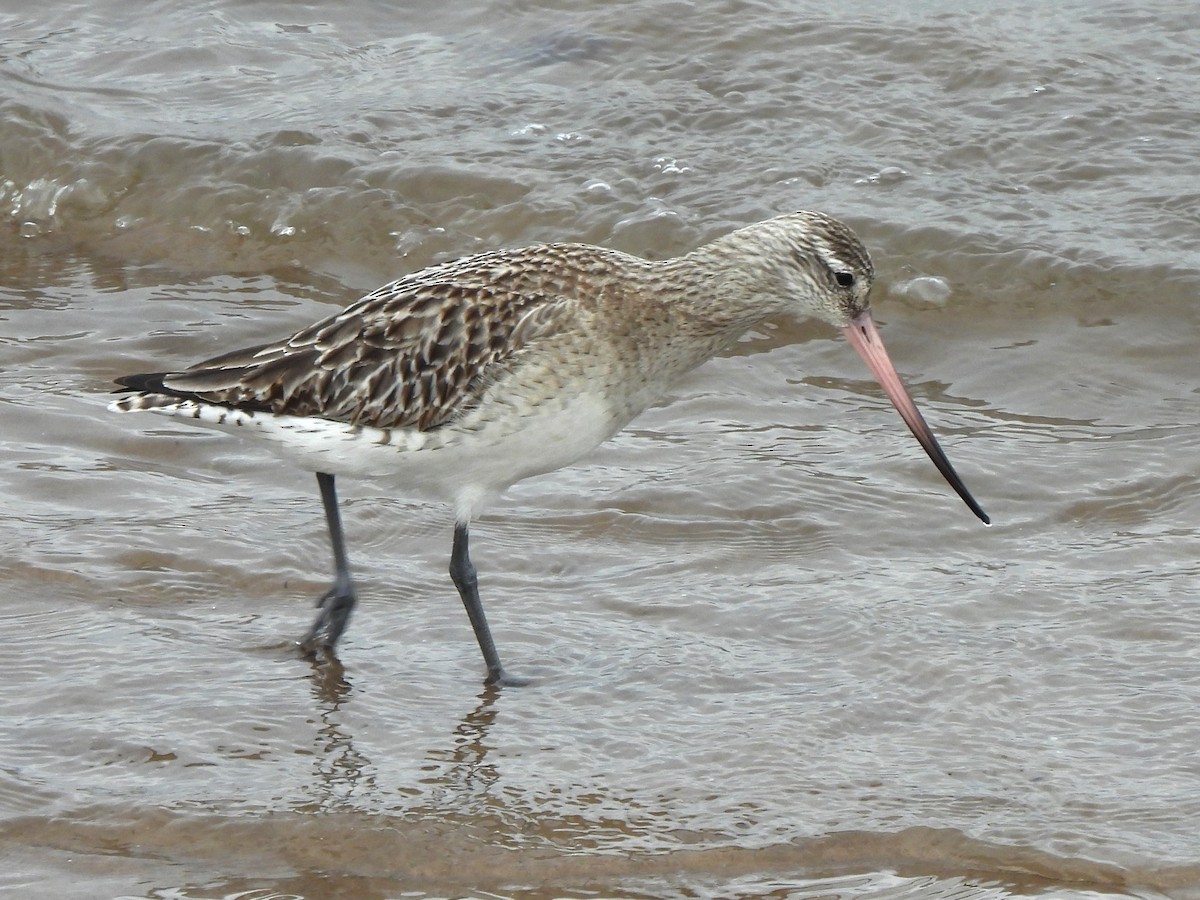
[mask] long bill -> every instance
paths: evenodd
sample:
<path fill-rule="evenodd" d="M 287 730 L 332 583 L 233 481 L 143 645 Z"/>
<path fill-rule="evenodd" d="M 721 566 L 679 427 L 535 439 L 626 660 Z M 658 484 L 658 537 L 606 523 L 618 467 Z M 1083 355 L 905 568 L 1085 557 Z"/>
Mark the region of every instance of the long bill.
<path fill-rule="evenodd" d="M 897 373 L 868 310 L 864 310 L 843 329 L 850 343 L 863 359 L 909 428 L 940 472 L 975 515 L 984 523 L 990 525 L 990 518 L 971 495 L 939 445 Z"/>

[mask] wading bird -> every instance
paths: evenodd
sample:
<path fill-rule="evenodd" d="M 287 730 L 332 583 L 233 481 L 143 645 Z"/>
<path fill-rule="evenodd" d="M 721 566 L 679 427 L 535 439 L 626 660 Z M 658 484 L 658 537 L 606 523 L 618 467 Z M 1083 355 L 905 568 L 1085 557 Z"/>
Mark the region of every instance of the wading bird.
<path fill-rule="evenodd" d="M 426 268 L 380 288 L 337 313 L 281 340 L 220 355 L 182 370 L 119 377 L 120 391 L 134 392 L 111 404 L 119 412 L 148 411 L 262 440 L 284 459 L 316 474 L 333 549 L 334 579 L 301 646 L 308 653 L 334 648 L 356 603 L 335 489 L 336 474 L 385 478 L 407 493 L 436 497 L 453 505 L 455 521 L 450 570 L 482 651 L 490 683 L 516 683 L 503 668 L 485 617 L 468 548 L 469 523 L 512 483 L 571 464 L 629 423 L 686 373 L 730 346 L 748 330 L 776 314 L 817 319 L 843 330 L 938 469 L 976 516 L 990 522 L 952 467 L 895 371 L 871 317 L 868 298 L 874 271 L 864 246 L 847 226 L 819 212 L 796 212 L 736 230 L 678 258 L 654 261 L 595 246 L 565 243 L 483 253 Z"/>

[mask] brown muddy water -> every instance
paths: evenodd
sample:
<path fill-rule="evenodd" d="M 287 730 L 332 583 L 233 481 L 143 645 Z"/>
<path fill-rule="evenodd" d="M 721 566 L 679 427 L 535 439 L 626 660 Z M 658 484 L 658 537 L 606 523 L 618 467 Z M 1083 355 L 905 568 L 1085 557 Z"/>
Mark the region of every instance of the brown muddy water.
<path fill-rule="evenodd" d="M 879 4 L 603 2 L 427 4 L 235 2 L 0 4 L 0 519 L 4 694 L 0 717 L 0 892 L 27 898 L 623 897 L 810 898 L 1200 897 L 1199 491 L 1200 17 L 1192 3 Z M 673 397 L 575 467 L 520 485 L 472 531 L 486 605 L 508 666 L 534 682 L 524 689 L 485 690 L 477 648 L 447 573 L 450 513 L 364 481 L 339 483 L 362 602 L 335 664 L 311 665 L 291 650 L 328 578 L 328 544 L 313 479 L 226 435 L 104 411 L 114 376 L 182 364 L 289 332 L 407 271 L 470 251 L 556 239 L 583 240 L 662 258 L 739 225 L 798 208 L 824 209 L 857 228 L 877 260 L 876 315 L 894 358 L 958 469 L 996 523 L 984 529 L 946 488 L 842 339 L 822 326 L 778 322 L 701 369 Z"/>

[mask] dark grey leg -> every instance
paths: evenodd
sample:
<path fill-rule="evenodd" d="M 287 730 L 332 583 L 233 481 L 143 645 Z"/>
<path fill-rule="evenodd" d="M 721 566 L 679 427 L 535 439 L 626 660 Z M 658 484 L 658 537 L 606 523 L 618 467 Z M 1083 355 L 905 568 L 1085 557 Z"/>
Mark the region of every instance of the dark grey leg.
<path fill-rule="evenodd" d="M 333 474 L 316 473 L 326 517 L 333 552 L 335 571 L 334 581 L 330 588 L 318 601 L 319 612 L 313 624 L 300 643 L 301 648 L 310 653 L 320 648 L 332 649 L 344 631 L 356 602 L 355 590 L 349 569 Z"/>
<path fill-rule="evenodd" d="M 511 678 L 504 671 L 479 598 L 477 575 L 469 556 L 469 541 L 468 526 L 460 523 L 455 526 L 453 546 L 449 571 L 452 579 L 459 592 L 473 628 L 488 669 L 486 684 L 515 685 L 527 684 L 524 680 Z"/>

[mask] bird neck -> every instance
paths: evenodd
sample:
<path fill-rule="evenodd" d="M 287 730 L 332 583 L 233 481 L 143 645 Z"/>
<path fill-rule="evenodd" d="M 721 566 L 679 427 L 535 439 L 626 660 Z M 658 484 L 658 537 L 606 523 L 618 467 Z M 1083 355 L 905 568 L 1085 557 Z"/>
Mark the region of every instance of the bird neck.
<path fill-rule="evenodd" d="M 782 291 L 774 289 L 775 275 L 769 268 L 757 262 L 758 256 L 748 256 L 738 241 L 730 239 L 737 233 L 716 240 L 686 255 L 656 264 L 669 287 L 664 294 L 677 318 L 677 326 L 693 339 L 704 337 L 716 347 L 715 352 L 736 342 L 745 332 L 787 309 L 787 303 L 781 296 Z"/>

